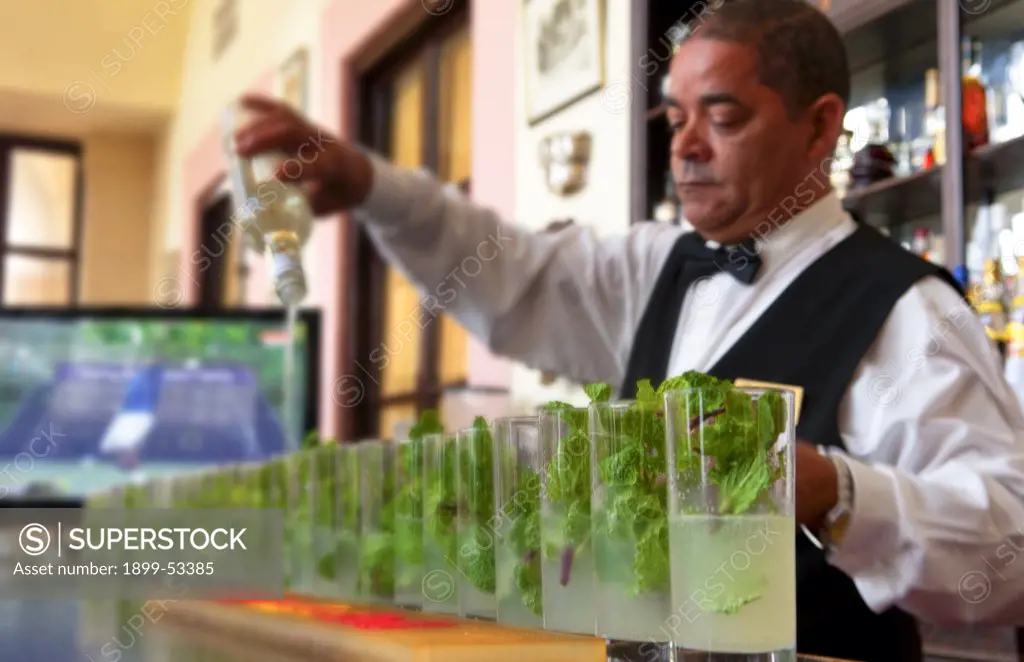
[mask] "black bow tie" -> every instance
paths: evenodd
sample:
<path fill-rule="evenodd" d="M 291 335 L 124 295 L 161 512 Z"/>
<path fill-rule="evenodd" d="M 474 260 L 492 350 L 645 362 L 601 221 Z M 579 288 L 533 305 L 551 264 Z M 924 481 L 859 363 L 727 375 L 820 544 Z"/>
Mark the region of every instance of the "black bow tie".
<path fill-rule="evenodd" d="M 727 247 L 710 248 L 705 240 L 696 232 L 691 232 L 680 238 L 680 255 L 686 259 L 705 263 L 709 268 L 713 266 L 733 276 L 738 281 L 745 284 L 750 284 L 754 281 L 761 265 L 760 250 L 755 240 L 751 238 L 741 243 Z"/>

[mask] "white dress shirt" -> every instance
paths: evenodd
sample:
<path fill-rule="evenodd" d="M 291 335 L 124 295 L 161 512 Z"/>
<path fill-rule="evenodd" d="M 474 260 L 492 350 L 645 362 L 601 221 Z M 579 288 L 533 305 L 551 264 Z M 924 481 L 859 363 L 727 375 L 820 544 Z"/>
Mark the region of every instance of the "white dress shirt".
<path fill-rule="evenodd" d="M 926 622 L 945 624 L 981 622 L 991 625 L 1024 625 L 1024 558 L 1024 490 L 1024 417 L 981 324 L 953 289 L 935 277 L 917 283 L 900 299 L 856 373 L 838 415 L 854 486 L 851 526 L 830 561 L 852 577 L 867 604 L 878 612 L 896 604 Z M 358 215 L 384 256 L 424 289 L 424 306 L 452 315 L 493 350 L 537 369 L 562 374 L 582 383 L 602 381 L 620 385 L 636 330 L 660 270 L 682 229 L 666 224 L 639 223 L 625 235 L 599 239 L 584 227 L 572 226 L 555 233 L 534 233 L 505 222 L 493 212 L 448 192 L 425 174 L 402 171 L 374 156 L 375 188 Z M 762 268 L 754 285 L 744 285 L 722 272 L 694 285 L 684 301 L 667 374 L 709 370 L 802 270 L 854 231 L 855 225 L 832 194 L 768 235 L 761 243 Z"/>

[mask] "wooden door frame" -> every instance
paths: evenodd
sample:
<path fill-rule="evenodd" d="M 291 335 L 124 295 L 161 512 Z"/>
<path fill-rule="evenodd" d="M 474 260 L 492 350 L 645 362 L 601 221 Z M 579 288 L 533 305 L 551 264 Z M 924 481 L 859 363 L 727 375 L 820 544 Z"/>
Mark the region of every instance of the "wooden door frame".
<path fill-rule="evenodd" d="M 206 211 L 216 203 L 225 184 L 227 176 L 225 172 L 221 172 L 210 179 L 207 183 L 194 197 L 193 209 L 193 217 L 196 231 L 195 235 L 196 239 L 192 251 L 185 256 L 186 265 L 183 271 L 195 289 L 195 304 L 198 308 L 202 295 L 202 283 L 201 272 L 193 274 L 192 269 L 194 256 L 203 251 L 204 245 L 204 219 Z"/>
<path fill-rule="evenodd" d="M 415 396 L 381 399 L 379 369 L 370 363 L 370 353 L 379 346 L 383 335 L 381 302 L 384 294 L 386 267 L 366 233 L 352 218 L 346 218 L 342 232 L 340 254 L 346 258 L 339 304 L 348 331 L 340 354 L 337 374 L 360 381 L 362 397 L 352 406 L 339 406 L 339 435 L 341 439 L 354 440 L 375 435 L 378 429 L 380 405 L 412 401 L 421 409 L 435 405 L 443 391 L 436 372 L 440 351 L 440 322 L 427 323 L 422 338 Z M 420 0 L 408 0 L 366 38 L 342 66 L 343 99 L 341 123 L 343 134 L 379 151 L 388 152 L 391 100 L 385 86 L 377 84 L 415 56 L 440 59 L 439 40 L 470 23 L 471 0 L 456 0 L 444 15 L 436 16 L 426 13 Z M 437 132 L 427 130 L 425 136 L 423 167 L 434 168 L 438 161 Z M 428 98 L 424 105 L 424 127 L 437 126 L 438 100 Z M 436 81 L 427 80 L 427 94 L 436 94 Z M 437 72 L 437 66 L 428 66 L 428 72 Z"/>

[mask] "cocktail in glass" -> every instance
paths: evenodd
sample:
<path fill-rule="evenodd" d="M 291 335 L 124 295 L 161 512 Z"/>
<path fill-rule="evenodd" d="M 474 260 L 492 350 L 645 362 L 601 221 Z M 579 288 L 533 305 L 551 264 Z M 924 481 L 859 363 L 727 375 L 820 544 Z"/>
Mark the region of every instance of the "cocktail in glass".
<path fill-rule="evenodd" d="M 497 619 L 499 623 L 520 627 L 539 628 L 543 626 L 540 517 L 540 490 L 542 459 L 537 417 L 522 417 L 497 419 L 492 426 L 495 443 L 495 479 L 498 525 L 495 534 L 496 547 L 495 558 L 496 565 Z"/>
<path fill-rule="evenodd" d="M 312 497 L 313 493 L 312 466 L 314 455 L 313 450 L 302 450 L 288 455 L 286 459 L 288 512 L 285 519 L 285 559 L 286 583 L 290 590 L 300 593 L 310 593 L 316 570 L 313 552 L 313 518 Z"/>
<path fill-rule="evenodd" d="M 671 613 L 668 532 L 667 492 L 665 482 L 664 423 L 657 415 L 657 402 L 623 401 L 590 404 L 589 427 L 593 453 L 592 475 L 594 479 L 591 508 L 597 580 L 596 589 L 596 634 L 610 639 L 647 645 L 653 654 L 658 645 L 670 641 L 664 626 Z"/>
<path fill-rule="evenodd" d="M 495 555 L 496 529 L 497 524 L 494 476 L 494 445 L 490 427 L 485 419 L 478 417 L 472 427 L 457 432 L 458 456 L 458 547 L 455 560 L 459 571 L 459 613 L 463 618 L 495 619 L 497 610 L 495 593 L 496 585 Z"/>
<path fill-rule="evenodd" d="M 669 487 L 673 603 L 676 613 L 672 635 L 679 660 L 698 653 L 701 660 L 731 660 L 784 662 L 795 660 L 796 634 L 795 543 L 793 474 L 794 398 L 790 391 L 733 387 L 728 381 L 703 388 L 671 392 L 665 395 L 665 412 L 668 429 Z"/>
<path fill-rule="evenodd" d="M 423 519 L 423 445 L 421 439 L 408 439 L 398 443 L 396 450 L 395 475 L 395 604 L 410 609 L 421 609 L 424 600 L 423 591 L 424 568 L 423 553 L 424 540 Z"/>
<path fill-rule="evenodd" d="M 359 560 L 360 595 L 362 600 L 370 603 L 393 604 L 395 581 L 394 518 L 394 445 L 389 441 L 372 440 L 359 443 L 361 526 Z"/>
<path fill-rule="evenodd" d="M 539 428 L 543 457 L 541 492 L 541 558 L 545 629 L 589 635 L 595 633 L 595 587 L 596 575 L 591 527 L 592 461 L 586 408 L 548 407 L 539 417 Z"/>
<path fill-rule="evenodd" d="M 350 443 L 338 444 L 335 450 L 336 457 L 335 461 L 337 489 L 336 493 L 338 500 L 336 504 L 337 553 L 338 596 L 342 599 L 355 600 L 360 596 L 359 583 L 359 567 L 362 511 L 361 504 L 360 452 L 358 444 Z"/>
<path fill-rule="evenodd" d="M 339 536 L 336 507 L 340 486 L 338 482 L 338 443 L 334 441 L 324 441 L 312 451 L 310 498 L 312 514 L 312 559 L 311 576 L 309 583 L 310 592 L 318 596 L 329 598 L 338 598 L 337 582 L 339 568 L 337 551 Z"/>
<path fill-rule="evenodd" d="M 423 452 L 423 554 L 422 607 L 424 611 L 454 615 L 459 614 L 457 557 L 458 551 L 457 509 L 458 492 L 457 459 L 458 448 L 455 434 L 427 434 L 422 438 Z"/>

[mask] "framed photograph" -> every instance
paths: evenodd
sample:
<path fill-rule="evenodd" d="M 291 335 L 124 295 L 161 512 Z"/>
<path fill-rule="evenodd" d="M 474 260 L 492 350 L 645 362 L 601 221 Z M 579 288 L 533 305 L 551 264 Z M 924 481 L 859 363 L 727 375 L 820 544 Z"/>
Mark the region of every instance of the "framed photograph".
<path fill-rule="evenodd" d="M 605 81 L 605 0 L 524 0 L 523 13 L 524 44 L 526 67 L 526 93 L 528 118 L 531 125 L 544 120 L 601 88 Z"/>
<path fill-rule="evenodd" d="M 308 75 L 308 51 L 302 47 L 284 62 L 279 71 L 279 94 L 282 99 L 305 115 L 308 111 L 307 105 Z"/>

